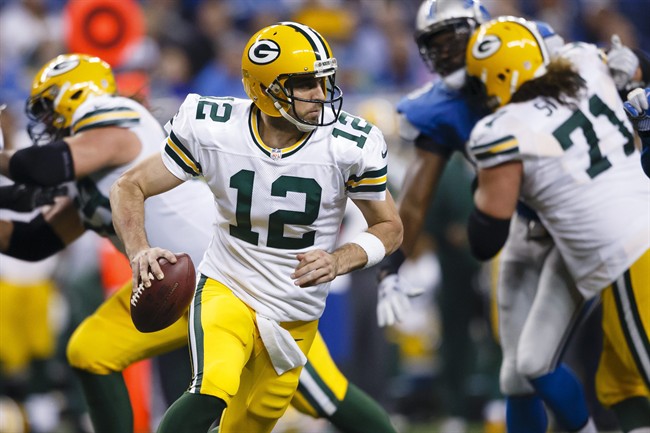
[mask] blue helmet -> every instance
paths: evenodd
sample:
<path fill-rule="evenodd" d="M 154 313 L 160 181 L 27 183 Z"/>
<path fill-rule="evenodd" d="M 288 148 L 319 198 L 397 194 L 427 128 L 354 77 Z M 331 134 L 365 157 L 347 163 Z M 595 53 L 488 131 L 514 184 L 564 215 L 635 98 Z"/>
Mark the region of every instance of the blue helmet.
<path fill-rule="evenodd" d="M 416 18 L 415 40 L 418 46 L 421 57 L 430 70 L 444 77 L 463 68 L 465 64 L 465 50 L 470 37 L 476 27 L 490 18 L 485 8 L 480 4 L 479 0 L 424 0 L 420 6 Z"/>

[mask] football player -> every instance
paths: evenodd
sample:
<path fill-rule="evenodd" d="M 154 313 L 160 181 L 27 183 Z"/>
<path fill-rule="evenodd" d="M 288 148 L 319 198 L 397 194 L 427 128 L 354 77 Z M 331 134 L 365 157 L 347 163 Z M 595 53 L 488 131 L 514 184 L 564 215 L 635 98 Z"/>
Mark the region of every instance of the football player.
<path fill-rule="evenodd" d="M 401 115 L 401 134 L 404 139 L 414 142 L 418 155 L 416 165 L 407 178 L 399 202 L 399 211 L 405 227 L 404 240 L 400 249 L 386 260 L 380 273 L 381 280 L 379 291 L 386 297 L 407 297 L 409 288 L 399 278 L 397 272 L 406 255 L 408 255 L 423 224 L 426 210 L 431 202 L 441 175 L 451 154 L 455 151 L 465 152 L 465 144 L 472 128 L 479 119 L 489 112 L 482 103 L 482 97 L 465 83 L 465 50 L 471 31 L 488 16 L 478 3 L 449 0 L 425 0 L 418 11 L 415 36 L 423 58 L 431 70 L 438 73 L 441 78 L 414 92 L 399 103 L 398 110 Z M 514 235 L 509 239 L 507 253 L 500 256 L 501 265 L 498 287 L 500 341 L 504 355 L 501 371 L 501 389 L 506 397 L 508 431 L 515 432 L 545 431 L 547 423 L 546 413 L 542 406 L 542 396 L 556 413 L 556 417 L 564 428 L 573 431 L 583 428 L 587 431 L 594 431 L 579 382 L 565 365 L 557 365 L 558 355 L 565 346 L 565 339 L 553 342 L 544 356 L 539 356 L 532 366 L 535 379 L 546 375 L 546 380 L 537 381 L 541 395 L 535 395 L 526 378 L 516 371 L 516 354 L 518 337 L 537 290 L 543 263 L 553 249 L 553 243 L 532 211 L 521 203 L 512 224 L 521 233 L 516 242 Z M 550 51 L 556 51 L 563 46 L 563 39 L 544 23 L 536 23 Z M 611 57 L 610 69 L 622 70 L 620 64 L 634 64 L 628 59 L 631 52 L 620 45 Z M 405 311 L 397 308 L 380 316 L 386 318 L 379 325 L 394 323 Z M 562 393 L 572 405 L 554 404 L 556 393 Z M 545 382 L 562 383 L 560 387 L 548 389 Z M 406 300 L 401 303 L 394 302 L 392 306 L 408 305 Z M 573 285 L 572 279 L 567 278 L 564 285 Z"/>
<path fill-rule="evenodd" d="M 175 261 L 172 252 L 148 240 L 144 224 L 145 200 L 197 178 L 204 178 L 218 209 L 212 240 L 198 268 L 200 275 L 189 316 L 193 375 L 189 388 L 167 411 L 160 424 L 159 433 L 204 432 L 227 407 L 219 431 L 228 431 L 237 423 L 248 433 L 269 433 L 291 401 L 324 308 L 329 285 L 336 276 L 378 263 L 401 244 L 402 225 L 387 187 L 386 143 L 380 130 L 363 119 L 341 110 L 342 94 L 335 82 L 337 63 L 326 40 L 312 28 L 295 22 L 283 22 L 261 29 L 248 41 L 242 56 L 243 85 L 250 99 L 189 95 L 167 126 L 168 135 L 162 150 L 126 172 L 113 186 L 110 195 L 114 224 L 132 264 L 134 282 L 140 279 L 147 288 L 151 279 L 163 277 L 157 260 L 160 256 Z M 351 241 L 334 248 L 348 197 L 359 207 L 369 227 Z"/>
<path fill-rule="evenodd" d="M 641 164 L 646 175 L 650 178 L 650 116 L 649 112 L 650 98 L 650 88 L 638 88 L 631 91 L 627 96 L 627 100 L 624 104 L 625 111 L 631 121 L 641 140 L 642 149 L 641 150 Z"/>
<path fill-rule="evenodd" d="M 481 120 L 471 133 L 468 151 L 478 170 L 478 184 L 474 197 L 475 207 L 468 224 L 468 236 L 474 251 L 482 258 L 494 257 L 511 235 L 521 235 L 509 228 L 519 199 L 534 210 L 556 246 L 544 263 L 536 297 L 519 336 L 516 357 L 517 372 L 529 378 L 530 385 L 539 393 L 555 390 L 553 404 L 571 406 L 566 389 L 558 393 L 560 375 L 536 377 L 532 374 L 538 358 L 544 359 L 550 343 L 564 337 L 583 304 L 600 296 L 603 306 L 604 343 L 596 379 L 597 392 L 600 402 L 617 413 L 623 432 L 646 431 L 650 426 L 650 248 L 650 187 L 638 163 L 638 152 L 614 82 L 599 49 L 584 43 L 569 44 L 552 59 L 535 25 L 522 19 L 503 17 L 481 25 L 470 39 L 466 58 L 468 74 L 483 85 L 495 113 Z M 562 283 L 568 277 L 575 281 L 575 286 Z"/>
<path fill-rule="evenodd" d="M 0 221 L 0 252 L 26 260 L 38 260 L 65 248 L 86 230 L 92 230 L 111 239 L 119 249 L 124 250 L 113 228 L 108 194 L 111 184 L 126 170 L 156 151 L 165 137 L 163 129 L 145 108 L 131 99 L 117 96 L 113 74 L 108 64 L 95 57 L 75 54 L 60 56 L 47 63 L 35 76 L 26 110 L 32 121 L 28 129 L 35 143 L 49 143 L 14 152 L 0 151 L 0 172 L 18 182 L 8 194 L 0 195 L 3 206 L 25 211 L 39 204 L 52 203 L 65 189 L 57 187 L 65 181 L 71 197 L 59 197 L 51 209 L 28 222 Z M 133 430 L 132 412 L 121 371 L 134 362 L 179 348 L 187 344 L 187 317 L 159 332 L 144 334 L 137 331 L 131 321 L 129 303 L 132 286 L 130 281 L 76 329 L 68 344 L 67 353 L 69 361 L 81 380 L 96 432 L 124 433 Z M 394 429 L 383 409 L 342 375 L 333 362 L 321 337 L 317 335 L 308 357 L 310 361 L 303 370 L 299 390 L 293 404 L 302 411 L 316 417 L 325 417 L 344 432 L 362 432 L 369 428 L 376 432 L 394 433 Z M 195 263 L 199 263 L 209 242 L 215 217 L 214 205 L 205 181 L 187 182 L 170 192 L 147 201 L 146 231 L 152 243 L 173 251 L 189 253 Z"/>

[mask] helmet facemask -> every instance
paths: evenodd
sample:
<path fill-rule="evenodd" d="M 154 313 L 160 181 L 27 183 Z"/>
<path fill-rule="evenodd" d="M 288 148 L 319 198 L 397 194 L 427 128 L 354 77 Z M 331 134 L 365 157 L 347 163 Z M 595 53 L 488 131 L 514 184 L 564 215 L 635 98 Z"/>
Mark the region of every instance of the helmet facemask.
<path fill-rule="evenodd" d="M 35 145 L 41 145 L 50 143 L 69 135 L 69 128 L 64 127 L 65 121 L 65 117 L 57 112 L 54 107 L 56 97 L 58 93 L 57 86 L 53 86 L 38 94 L 30 97 L 26 101 L 25 111 L 29 121 L 27 128 L 30 138 Z"/>
<path fill-rule="evenodd" d="M 342 91 L 335 83 L 335 73 L 332 71 L 325 74 L 314 73 L 304 74 L 284 74 L 275 79 L 271 86 L 266 89 L 266 93 L 274 102 L 275 107 L 283 117 L 293 123 L 297 128 L 303 132 L 308 132 L 313 130 L 319 126 L 325 126 L 330 125 L 337 121 L 339 115 L 342 107 Z M 314 80 L 314 79 L 319 81 L 320 86 L 325 96 L 325 100 L 317 99 L 306 99 L 295 95 L 294 89 L 301 86 L 302 82 Z M 320 105 L 320 112 L 318 120 L 314 121 L 300 117 L 295 106 L 296 101 L 307 103 Z M 327 109 L 331 110 L 332 118 L 328 120 L 326 115 Z"/>
<path fill-rule="evenodd" d="M 434 28 L 417 36 L 416 41 L 418 45 L 420 54 L 424 62 L 431 72 L 435 72 L 442 77 L 446 77 L 455 72 L 464 68 L 465 64 L 465 53 L 468 41 L 477 24 L 473 19 L 465 18 L 452 19 L 442 25 Z"/>

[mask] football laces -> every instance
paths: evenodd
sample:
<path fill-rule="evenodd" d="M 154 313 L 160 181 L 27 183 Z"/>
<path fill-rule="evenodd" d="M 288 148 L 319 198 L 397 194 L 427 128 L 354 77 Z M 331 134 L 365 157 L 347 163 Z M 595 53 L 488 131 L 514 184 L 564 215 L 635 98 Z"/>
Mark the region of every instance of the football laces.
<path fill-rule="evenodd" d="M 131 299 L 131 305 L 135 307 L 136 306 L 139 299 L 145 289 L 143 284 L 141 283 L 140 283 L 137 288 L 132 294 Z"/>

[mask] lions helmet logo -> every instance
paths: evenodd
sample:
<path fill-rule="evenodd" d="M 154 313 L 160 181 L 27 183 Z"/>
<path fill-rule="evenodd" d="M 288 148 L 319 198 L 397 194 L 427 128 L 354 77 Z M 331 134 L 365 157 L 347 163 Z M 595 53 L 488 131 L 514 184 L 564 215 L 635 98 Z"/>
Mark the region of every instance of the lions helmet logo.
<path fill-rule="evenodd" d="M 491 56 L 499 50 L 502 44 L 501 39 L 497 36 L 492 34 L 488 34 L 481 38 L 480 36 L 472 48 L 472 54 L 474 58 L 482 60 L 487 58 Z"/>
<path fill-rule="evenodd" d="M 257 64 L 267 64 L 272 62 L 279 57 L 280 53 L 280 49 L 279 45 L 275 42 L 271 40 L 258 40 L 250 47 L 248 52 L 248 56 L 252 63 Z"/>

